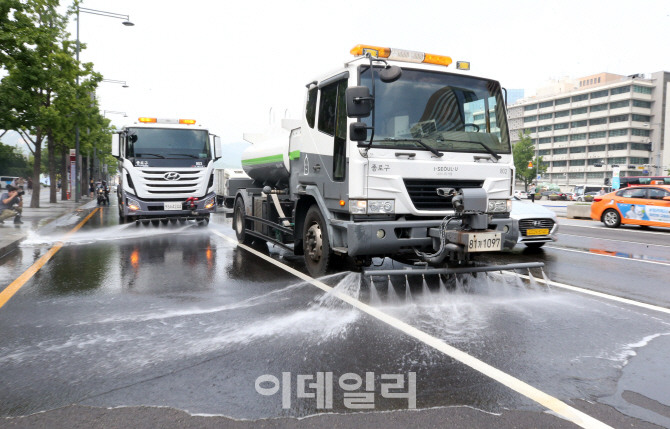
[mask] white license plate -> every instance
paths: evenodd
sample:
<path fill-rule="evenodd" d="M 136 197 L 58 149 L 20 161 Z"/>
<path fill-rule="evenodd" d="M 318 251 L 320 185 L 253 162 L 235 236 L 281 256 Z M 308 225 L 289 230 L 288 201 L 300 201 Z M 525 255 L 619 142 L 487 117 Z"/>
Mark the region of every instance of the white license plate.
<path fill-rule="evenodd" d="M 182 210 L 182 203 L 180 202 L 165 202 L 164 205 L 164 210 Z"/>
<path fill-rule="evenodd" d="M 468 234 L 467 246 L 468 252 L 475 252 L 498 251 L 502 251 L 502 240 L 501 233 L 483 233 L 475 234 Z"/>

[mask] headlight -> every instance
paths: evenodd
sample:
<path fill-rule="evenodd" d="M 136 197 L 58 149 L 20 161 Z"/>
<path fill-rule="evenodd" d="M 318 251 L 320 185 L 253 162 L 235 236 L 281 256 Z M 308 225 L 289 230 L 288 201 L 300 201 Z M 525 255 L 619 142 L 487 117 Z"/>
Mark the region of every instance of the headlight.
<path fill-rule="evenodd" d="M 136 210 L 140 210 L 140 204 L 136 201 L 132 199 L 127 199 L 127 205 L 130 211 L 131 210 L 136 211 Z"/>
<path fill-rule="evenodd" d="M 368 200 L 368 214 L 377 214 L 394 213 L 394 200 Z"/>
<path fill-rule="evenodd" d="M 363 200 L 350 200 L 349 203 L 349 209 L 350 213 L 355 214 L 366 214 L 367 210 L 367 201 Z"/>
<path fill-rule="evenodd" d="M 204 205 L 204 209 L 211 209 L 215 204 L 215 199 L 213 198 L 209 198 L 209 199 L 205 201 Z"/>
<path fill-rule="evenodd" d="M 488 213 L 498 213 L 507 212 L 511 211 L 511 204 L 512 204 L 511 200 L 489 200 L 487 210 Z"/>

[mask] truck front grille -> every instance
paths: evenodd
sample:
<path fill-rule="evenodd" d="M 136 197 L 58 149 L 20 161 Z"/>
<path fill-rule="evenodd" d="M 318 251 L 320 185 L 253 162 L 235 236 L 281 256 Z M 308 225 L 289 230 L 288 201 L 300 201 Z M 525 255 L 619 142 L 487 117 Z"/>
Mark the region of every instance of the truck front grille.
<path fill-rule="evenodd" d="M 523 219 L 519 221 L 519 228 L 522 236 L 527 236 L 527 229 L 548 229 L 550 232 L 554 225 L 554 221 L 550 219 Z"/>
<path fill-rule="evenodd" d="M 453 188 L 457 189 L 468 188 L 481 188 L 483 185 L 483 181 L 469 180 L 416 179 L 415 179 L 404 179 L 404 183 L 410 198 L 414 206 L 418 210 L 432 210 L 437 211 L 454 209 L 451 201 L 452 197 L 441 197 L 437 195 L 437 188 Z"/>
<path fill-rule="evenodd" d="M 186 169 L 182 167 L 174 170 L 163 167 L 156 169 L 146 168 L 141 170 L 140 175 L 144 185 L 147 187 L 146 191 L 151 195 L 162 196 L 191 194 L 197 191 L 202 185 L 205 180 L 206 169 L 200 168 Z M 177 173 L 180 177 L 176 180 L 167 180 L 165 177 L 166 173 Z"/>

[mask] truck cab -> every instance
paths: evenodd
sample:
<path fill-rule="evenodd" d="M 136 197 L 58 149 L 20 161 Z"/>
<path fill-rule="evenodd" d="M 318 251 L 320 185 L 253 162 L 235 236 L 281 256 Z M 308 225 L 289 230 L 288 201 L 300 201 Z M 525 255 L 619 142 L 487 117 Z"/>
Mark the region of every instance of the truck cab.
<path fill-rule="evenodd" d="M 221 156 L 221 147 L 220 138 L 210 133 L 207 129 L 195 124 L 196 120 L 186 119 L 165 119 L 141 117 L 134 124 L 124 126 L 118 133 L 113 135 L 112 153 L 119 161 L 120 178 L 117 193 L 119 204 L 119 215 L 122 222 L 131 221 L 140 222 L 178 220 L 182 221 L 195 220 L 202 224 L 207 224 L 211 212 L 216 212 L 216 195 L 214 191 L 213 162 Z"/>

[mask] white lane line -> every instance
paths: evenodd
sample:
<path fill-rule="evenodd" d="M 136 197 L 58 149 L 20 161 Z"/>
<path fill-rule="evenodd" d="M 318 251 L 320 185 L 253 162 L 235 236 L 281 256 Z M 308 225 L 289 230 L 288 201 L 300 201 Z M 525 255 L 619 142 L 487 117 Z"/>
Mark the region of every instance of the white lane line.
<path fill-rule="evenodd" d="M 547 246 L 545 248 L 558 250 L 570 252 L 579 253 L 597 256 L 615 258 L 619 260 L 623 260 L 637 262 L 649 263 L 653 264 L 660 265 L 670 266 L 670 263 L 666 263 L 655 261 L 640 259 L 630 258 L 620 257 L 622 256 L 606 255 L 592 252 L 570 249 L 565 248 L 561 247 Z"/>
<path fill-rule="evenodd" d="M 558 235 L 561 235 L 573 237 L 586 238 L 598 240 L 604 240 L 618 242 L 622 243 L 626 243 L 642 245 L 659 247 L 663 247 L 670 248 L 670 246 L 657 244 L 646 243 L 629 241 L 604 238 L 597 237 L 583 236 L 561 233 L 559 231 Z"/>
<path fill-rule="evenodd" d="M 216 231 L 212 231 L 222 238 L 311 284 L 334 296 L 377 319 L 426 344 L 444 353 L 454 359 L 464 364 L 553 411 L 557 414 L 581 427 L 598 429 L 611 427 L 516 378 L 503 372 L 464 352 L 449 345 L 442 341 L 398 319 L 367 305 L 352 297 L 333 290 L 333 288 L 266 255 L 238 242 L 234 239 Z"/>
<path fill-rule="evenodd" d="M 553 281 L 549 281 L 549 286 L 553 286 L 565 289 L 598 297 L 631 305 L 668 314 L 670 314 L 670 309 L 668 308 L 657 306 L 617 296 L 578 287 Z M 534 280 L 540 283 L 548 284 L 545 280 L 534 277 Z M 503 273 L 513 276 L 516 275 L 513 271 L 503 271 Z M 531 279 L 528 275 L 518 274 L 522 278 L 529 280 Z"/>
<path fill-rule="evenodd" d="M 605 230 L 615 232 L 629 232 L 649 234 L 662 235 L 670 238 L 670 231 L 666 232 L 645 231 L 637 229 L 627 229 L 629 228 L 620 229 L 608 228 L 604 226 L 596 226 L 576 225 L 572 224 L 560 223 L 559 225 L 562 227 L 567 227 L 588 228 L 597 229 L 605 231 Z"/>

